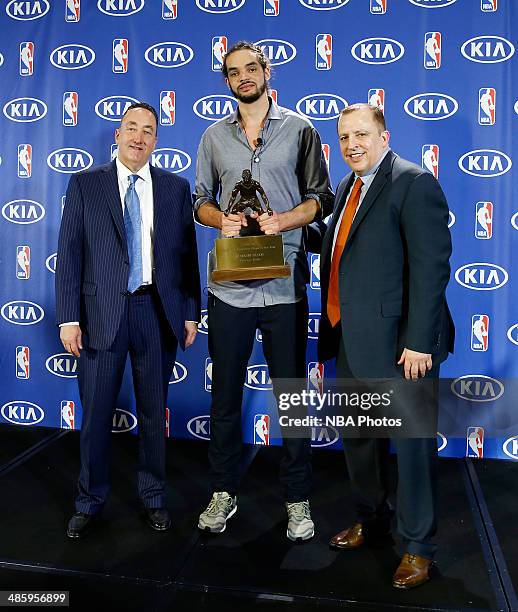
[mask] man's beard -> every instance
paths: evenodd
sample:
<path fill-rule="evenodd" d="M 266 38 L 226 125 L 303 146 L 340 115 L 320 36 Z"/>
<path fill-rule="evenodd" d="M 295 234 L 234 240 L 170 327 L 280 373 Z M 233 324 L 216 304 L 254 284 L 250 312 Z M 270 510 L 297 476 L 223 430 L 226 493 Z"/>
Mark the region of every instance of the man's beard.
<path fill-rule="evenodd" d="M 266 80 L 264 80 L 262 85 L 258 86 L 254 92 L 247 93 L 242 95 L 237 88 L 236 90 L 230 89 L 238 101 L 243 102 L 241 103 L 249 104 L 253 103 L 259 99 L 263 94 L 266 90 L 267 87 Z"/>

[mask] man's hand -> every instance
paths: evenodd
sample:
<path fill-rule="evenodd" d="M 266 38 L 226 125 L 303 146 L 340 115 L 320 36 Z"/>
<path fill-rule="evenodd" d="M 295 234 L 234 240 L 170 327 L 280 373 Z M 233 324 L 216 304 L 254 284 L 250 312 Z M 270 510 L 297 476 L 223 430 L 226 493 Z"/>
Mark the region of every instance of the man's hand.
<path fill-rule="evenodd" d="M 60 339 L 66 351 L 77 357 L 80 357 L 80 350 L 82 350 L 82 333 L 79 325 L 64 325 L 60 327 Z"/>
<path fill-rule="evenodd" d="M 185 347 L 186 349 L 194 343 L 198 329 L 197 323 L 190 321 L 185 321 L 184 328 L 184 333 Z"/>
<path fill-rule="evenodd" d="M 274 211 L 273 210 L 273 214 L 264 213 L 257 218 L 261 230 L 267 235 L 274 235 L 280 233 L 283 229 L 282 219 L 282 215 Z"/>
<path fill-rule="evenodd" d="M 230 214 L 227 216 L 222 212 L 221 223 L 221 230 L 224 237 L 233 237 L 238 236 L 241 229 L 241 227 L 247 226 L 246 216 L 242 213 L 234 214 Z"/>
<path fill-rule="evenodd" d="M 418 352 L 405 348 L 404 349 L 397 365 L 403 365 L 405 378 L 408 379 L 416 380 L 420 377 L 424 377 L 427 371 L 432 368 L 432 355 Z"/>

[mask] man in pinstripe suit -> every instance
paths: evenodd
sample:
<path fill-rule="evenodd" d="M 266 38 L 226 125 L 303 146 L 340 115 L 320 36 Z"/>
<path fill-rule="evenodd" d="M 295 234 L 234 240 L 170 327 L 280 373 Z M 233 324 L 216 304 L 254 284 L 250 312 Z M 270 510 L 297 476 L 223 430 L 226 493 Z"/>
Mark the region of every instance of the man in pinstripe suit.
<path fill-rule="evenodd" d="M 138 491 L 149 526 L 160 531 L 168 529 L 171 523 L 164 501 L 165 473 L 165 409 L 168 385 L 179 343 L 183 350 L 194 342 L 200 311 L 200 291 L 197 253 L 189 184 L 186 180 L 151 166 L 148 161 L 157 141 L 157 115 L 154 107 L 138 102 L 127 109 L 115 134 L 119 155 L 113 162 L 73 175 L 69 182 L 59 239 L 56 273 L 56 308 L 61 340 L 66 350 L 78 357 L 78 379 L 83 415 L 80 443 L 81 463 L 75 513 L 69 521 L 67 535 L 72 538 L 82 537 L 94 523 L 106 500 L 109 487 L 109 447 L 113 416 L 128 353 L 131 361 L 139 427 Z"/>

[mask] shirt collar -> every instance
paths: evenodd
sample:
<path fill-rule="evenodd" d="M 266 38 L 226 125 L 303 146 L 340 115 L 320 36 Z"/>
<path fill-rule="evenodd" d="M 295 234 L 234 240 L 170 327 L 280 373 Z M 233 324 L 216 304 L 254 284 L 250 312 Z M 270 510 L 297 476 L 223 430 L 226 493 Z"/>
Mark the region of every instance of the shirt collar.
<path fill-rule="evenodd" d="M 266 116 L 265 120 L 276 119 L 282 119 L 282 114 L 280 108 L 270 96 L 268 96 L 269 102 L 269 110 Z M 227 123 L 231 124 L 239 122 L 239 112 L 238 108 L 227 117 Z"/>
<path fill-rule="evenodd" d="M 148 161 L 138 172 L 134 172 L 127 168 L 117 157 L 116 160 L 116 166 L 119 179 L 123 182 L 127 182 L 127 178 L 133 174 L 137 174 L 140 178 L 146 182 L 151 182 L 150 165 Z"/>
<path fill-rule="evenodd" d="M 390 150 L 390 147 L 387 148 L 378 160 L 372 167 L 368 172 L 361 176 L 355 174 L 356 177 L 361 179 L 364 184 L 370 185 L 374 177 L 382 162 Z"/>

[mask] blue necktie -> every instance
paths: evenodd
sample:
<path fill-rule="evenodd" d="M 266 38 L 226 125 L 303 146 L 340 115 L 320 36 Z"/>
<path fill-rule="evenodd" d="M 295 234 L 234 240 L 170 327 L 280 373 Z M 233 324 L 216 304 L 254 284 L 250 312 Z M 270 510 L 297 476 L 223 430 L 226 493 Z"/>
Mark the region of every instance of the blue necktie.
<path fill-rule="evenodd" d="M 128 283 L 128 291 L 132 293 L 142 285 L 143 279 L 142 252 L 141 217 L 140 202 L 135 187 L 136 181 L 140 178 L 137 174 L 133 174 L 128 177 L 128 188 L 126 192 L 125 199 L 124 222 L 128 247 L 130 267 Z"/>

